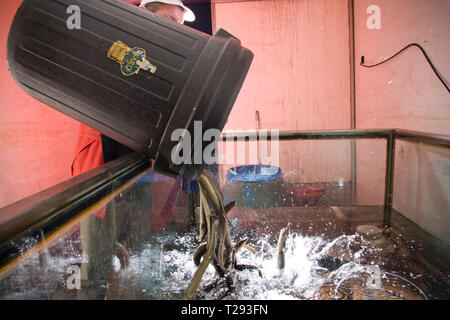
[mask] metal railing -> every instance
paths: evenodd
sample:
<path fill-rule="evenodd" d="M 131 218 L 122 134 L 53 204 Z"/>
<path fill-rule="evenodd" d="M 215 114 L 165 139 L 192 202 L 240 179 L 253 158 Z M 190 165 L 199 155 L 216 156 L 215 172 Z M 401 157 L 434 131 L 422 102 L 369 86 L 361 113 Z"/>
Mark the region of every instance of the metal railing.
<path fill-rule="evenodd" d="M 151 163 L 145 156 L 133 153 L 109 163 L 24 199 L 0 209 L 0 275 L 6 271 L 13 268 L 20 261 L 57 239 L 58 235 L 69 229 L 84 217 L 106 205 L 109 200 L 132 184 L 143 174 L 151 169 Z"/>
<path fill-rule="evenodd" d="M 360 139 L 386 139 L 386 166 L 385 187 L 384 204 L 383 213 L 384 211 L 383 224 L 390 227 L 393 199 L 393 189 L 395 161 L 395 148 L 396 140 L 405 140 L 439 147 L 450 148 L 450 136 L 432 134 L 401 129 L 369 129 L 365 130 L 333 130 L 311 131 L 277 131 L 275 138 L 281 141 L 306 140 Z M 264 135 L 259 135 L 257 131 L 228 131 L 223 133 L 221 140 L 225 142 L 238 141 L 242 141 L 247 139 L 260 140 L 272 140 L 272 134 L 271 130 L 265 130 Z"/>

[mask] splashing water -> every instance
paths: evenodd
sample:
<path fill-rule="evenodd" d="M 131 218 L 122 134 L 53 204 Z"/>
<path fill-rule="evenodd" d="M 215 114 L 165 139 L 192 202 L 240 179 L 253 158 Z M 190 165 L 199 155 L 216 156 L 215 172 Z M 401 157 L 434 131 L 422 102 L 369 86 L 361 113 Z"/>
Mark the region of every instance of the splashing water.
<path fill-rule="evenodd" d="M 410 281 L 398 275 L 383 270 L 383 262 L 370 260 L 380 255 L 380 251 L 358 235 L 343 235 L 331 241 L 325 240 L 321 237 L 308 237 L 288 232 L 286 238 L 284 270 L 279 270 L 277 266 L 278 250 L 276 241 L 273 236 L 267 235 L 261 237 L 250 245 L 258 251 L 254 254 L 246 250 L 241 250 L 238 255 L 239 264 L 255 265 L 260 270 L 232 270 L 234 277 L 234 290 L 223 299 L 253 300 L 294 299 L 427 299 L 423 291 Z M 139 252 L 131 256 L 129 268 L 121 269 L 117 258 L 113 261 L 114 278 L 110 280 L 107 299 L 185 299 L 186 290 L 197 268 L 193 262 L 192 255 L 197 245 L 197 233 L 193 232 L 181 234 L 160 234 L 144 245 Z M 74 253 L 64 257 L 51 257 L 48 261 L 48 266 L 35 276 L 39 259 L 37 255 L 31 258 L 11 279 L 8 286 L 15 287 L 16 291 L 6 295 L 0 294 L 0 298 L 13 299 L 51 299 L 55 288 L 63 288 L 67 279 L 67 266 L 82 262 L 82 257 Z M 201 282 L 196 299 L 215 300 L 227 289 L 224 283 L 204 289 L 219 278 L 211 264 L 207 269 Z M 368 285 L 374 270 L 378 270 L 382 287 L 374 289 Z M 0 281 L 0 287 L 6 283 Z"/>
<path fill-rule="evenodd" d="M 361 288 L 362 292 L 357 291 L 355 298 L 366 299 L 387 298 L 379 295 L 379 290 L 369 290 L 367 283 L 373 275 L 373 270 L 380 270 L 380 279 L 386 281 L 389 273 L 382 271 L 379 265 L 362 264 L 361 257 L 378 253 L 358 235 L 342 236 L 330 242 L 326 241 L 320 237 L 305 237 L 299 234 L 291 233 L 286 236 L 285 267 L 282 271 L 277 268 L 277 246 L 269 236 L 264 236 L 252 245 L 257 251 L 256 255 L 244 250 L 240 252 L 238 258 L 239 264 L 247 264 L 257 266 L 260 272 L 253 270 L 234 271 L 234 290 L 225 298 L 242 300 L 259 299 L 340 299 L 349 298 L 349 290 L 355 291 L 355 285 Z M 193 233 L 170 239 L 166 237 L 159 237 L 155 243 L 147 245 L 139 255 L 133 257 L 130 266 L 133 273 L 140 274 L 144 273 L 153 257 L 159 257 L 157 262 L 153 261 L 154 267 L 148 268 L 157 278 L 157 291 L 165 293 L 164 297 L 169 299 L 182 298 L 196 268 L 192 258 L 192 254 L 195 248 L 195 234 Z M 197 298 L 209 300 L 217 299 L 225 288 L 219 285 L 207 291 L 206 286 L 217 280 L 214 268 L 209 266 L 203 278 Z M 320 262 L 323 257 L 329 257 L 330 254 L 339 255 L 336 259 L 340 261 L 340 265 L 328 269 L 322 266 Z M 167 243 L 174 240 L 174 245 L 168 249 L 163 250 Z"/>

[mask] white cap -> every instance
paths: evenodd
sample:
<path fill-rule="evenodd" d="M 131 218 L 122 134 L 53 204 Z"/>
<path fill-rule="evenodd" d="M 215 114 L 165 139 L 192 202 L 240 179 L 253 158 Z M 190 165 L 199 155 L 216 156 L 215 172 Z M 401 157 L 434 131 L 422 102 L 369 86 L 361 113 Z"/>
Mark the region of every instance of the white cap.
<path fill-rule="evenodd" d="M 140 7 L 144 7 L 149 3 L 158 2 L 167 4 L 174 5 L 181 7 L 184 11 L 184 21 L 192 22 L 195 21 L 195 15 L 192 11 L 192 10 L 185 6 L 181 0 L 142 0 L 140 6 Z"/>

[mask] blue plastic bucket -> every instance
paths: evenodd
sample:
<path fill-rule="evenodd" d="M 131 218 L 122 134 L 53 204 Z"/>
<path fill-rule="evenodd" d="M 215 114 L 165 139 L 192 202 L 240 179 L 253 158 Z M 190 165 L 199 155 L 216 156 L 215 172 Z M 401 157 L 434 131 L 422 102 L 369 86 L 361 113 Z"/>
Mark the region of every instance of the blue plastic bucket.
<path fill-rule="evenodd" d="M 277 206 L 281 204 L 281 196 L 284 192 L 283 187 L 283 178 L 281 168 L 267 165 L 247 165 L 232 168 L 228 170 L 226 177 L 226 182 L 224 190 L 224 195 L 226 202 L 236 201 L 236 206 L 241 207 L 264 208 Z"/>
<path fill-rule="evenodd" d="M 282 179 L 282 175 L 281 168 L 273 166 L 265 165 L 247 165 L 233 168 L 227 171 L 227 180 L 231 181 L 250 182 L 265 182 L 274 180 L 278 179 Z"/>

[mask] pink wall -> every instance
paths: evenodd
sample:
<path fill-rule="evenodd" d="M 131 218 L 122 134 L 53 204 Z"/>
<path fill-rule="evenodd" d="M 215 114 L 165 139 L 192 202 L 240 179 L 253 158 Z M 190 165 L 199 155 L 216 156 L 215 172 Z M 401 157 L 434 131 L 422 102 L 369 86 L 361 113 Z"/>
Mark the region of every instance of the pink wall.
<path fill-rule="evenodd" d="M 226 129 L 255 129 L 255 111 L 260 110 L 262 128 L 300 130 L 349 128 L 350 122 L 349 100 L 350 96 L 348 41 L 348 18 L 347 0 L 268 0 L 264 1 L 225 2 L 213 1 L 213 29 L 224 28 L 241 40 L 242 44 L 252 50 L 256 55 L 239 97 L 231 113 Z"/>
<path fill-rule="evenodd" d="M 411 48 L 395 59 L 376 68 L 368 69 L 356 66 L 356 86 L 357 124 L 358 128 L 402 128 L 435 133 L 450 134 L 450 95 L 436 77 L 418 48 Z M 367 64 L 377 63 L 394 54 L 408 44 L 414 42 L 422 45 L 442 75 L 450 79 L 450 62 L 449 58 L 450 46 L 449 36 L 450 24 L 450 2 L 446 0 L 376 0 L 356 0 L 355 5 L 355 29 L 356 57 L 357 63 L 363 54 Z M 369 16 L 366 12 L 367 8 L 375 3 L 381 10 L 381 30 L 368 30 L 366 21 Z"/>
<path fill-rule="evenodd" d="M 418 48 L 413 47 L 388 63 L 372 69 L 356 66 L 356 119 L 358 128 L 401 128 L 438 134 L 450 135 L 450 96 L 444 87 L 434 74 L 423 55 Z M 427 52 L 434 64 L 445 78 L 450 79 L 450 43 L 449 39 L 450 21 L 450 2 L 445 0 L 376 0 L 355 0 L 355 38 L 357 63 L 363 54 L 367 64 L 374 64 L 388 58 L 410 43 L 414 42 L 420 44 Z M 394 181 L 394 208 L 398 210 L 427 231 L 450 243 L 450 200 L 447 193 L 450 188 L 450 178 L 448 168 L 449 152 L 439 148 L 427 148 L 416 144 L 399 141 L 396 147 L 396 175 Z M 384 187 L 384 176 L 380 175 L 377 166 L 385 160 L 385 144 L 371 145 L 358 145 L 357 164 L 358 201 L 362 204 L 372 204 L 382 201 L 381 193 Z M 366 11 L 369 6 L 374 4 L 379 6 L 381 14 L 381 29 L 369 30 L 367 26 L 367 20 L 370 15 Z M 369 153 L 372 161 L 363 164 Z"/>
<path fill-rule="evenodd" d="M 229 118 L 225 130 L 241 130 L 256 129 L 255 111 L 259 110 L 261 119 L 261 128 L 266 129 L 297 130 L 350 129 L 350 72 L 349 49 L 348 6 L 347 0 L 277 0 L 253 1 L 230 1 L 212 0 L 213 30 L 225 29 L 241 40 L 242 44 L 254 52 L 255 58 L 240 94 Z M 280 144 L 280 166 L 287 174 L 288 180 L 305 181 L 330 181 L 340 178 L 348 181 L 350 177 L 350 157 L 349 144 L 297 142 Z"/>
<path fill-rule="evenodd" d="M 0 208 L 70 178 L 71 173 L 70 168 L 72 161 L 79 124 L 66 116 L 36 101 L 23 92 L 13 81 L 8 71 L 6 57 L 6 45 L 9 28 L 15 13 L 21 2 L 20 0 L 3 0 L 0 15 L 0 94 L 1 98 L 0 117 Z"/>

